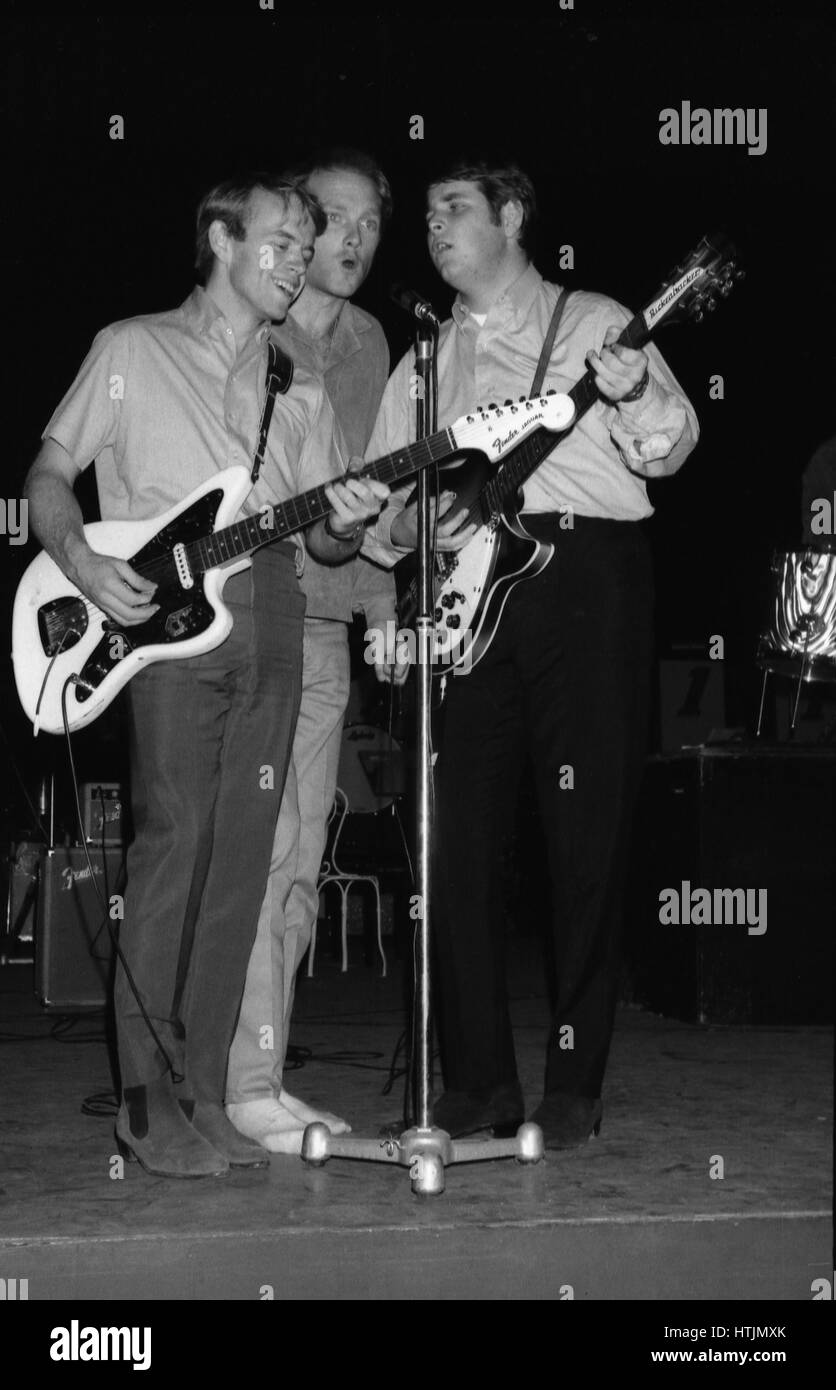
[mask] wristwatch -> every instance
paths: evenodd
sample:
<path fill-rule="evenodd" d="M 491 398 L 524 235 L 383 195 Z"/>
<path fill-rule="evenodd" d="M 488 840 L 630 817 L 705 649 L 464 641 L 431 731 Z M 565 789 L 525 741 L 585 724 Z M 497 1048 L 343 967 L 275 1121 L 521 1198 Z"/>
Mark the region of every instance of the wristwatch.
<path fill-rule="evenodd" d="M 636 402 L 645 392 L 649 383 L 649 367 L 646 365 L 643 376 L 630 393 L 620 398 L 619 404 Z"/>
<path fill-rule="evenodd" d="M 365 521 L 358 522 L 354 529 L 346 535 L 341 535 L 334 532 L 330 523 L 330 512 L 325 517 L 324 529 L 327 535 L 339 543 L 350 544 L 356 543 L 362 537 L 365 530 Z"/>

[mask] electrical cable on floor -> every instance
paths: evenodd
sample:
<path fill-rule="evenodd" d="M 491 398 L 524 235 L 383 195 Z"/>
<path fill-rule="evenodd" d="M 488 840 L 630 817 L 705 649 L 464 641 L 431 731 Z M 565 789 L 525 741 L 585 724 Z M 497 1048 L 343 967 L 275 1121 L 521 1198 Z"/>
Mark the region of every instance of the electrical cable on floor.
<path fill-rule="evenodd" d="M 114 1091 L 104 1091 L 102 1092 L 94 1093 L 84 1099 L 80 1108 L 82 1114 L 101 1119 L 115 1119 L 119 1109 L 119 1101 Z"/>

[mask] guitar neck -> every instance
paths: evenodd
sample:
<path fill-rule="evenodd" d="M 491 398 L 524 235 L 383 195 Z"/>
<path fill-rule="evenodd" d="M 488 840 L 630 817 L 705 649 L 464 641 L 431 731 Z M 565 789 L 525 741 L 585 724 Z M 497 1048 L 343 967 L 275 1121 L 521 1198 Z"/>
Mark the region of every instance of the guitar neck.
<path fill-rule="evenodd" d="M 503 462 L 483 493 L 489 512 L 494 510 L 503 502 L 515 494 L 535 471 L 560 440 L 564 438 L 600 397 L 592 370 L 588 369 L 584 375 L 568 393 L 575 407 L 575 416 L 568 430 L 561 432 L 539 429 L 522 441 Z M 620 333 L 616 344 L 636 349 L 642 347 L 649 339 L 650 335 L 642 314 L 636 314 Z"/>
<path fill-rule="evenodd" d="M 307 527 L 328 514 L 332 509 L 323 484 L 283 503 L 265 507 L 259 515 L 248 517 L 203 537 L 199 543 L 199 557 L 204 569 L 212 569 L 230 560 L 247 556 L 259 548 Z M 364 466 L 360 473 L 352 476 L 378 480 L 390 485 L 448 456 L 454 448 L 454 437 L 451 429 L 444 429 L 426 438 Z"/>

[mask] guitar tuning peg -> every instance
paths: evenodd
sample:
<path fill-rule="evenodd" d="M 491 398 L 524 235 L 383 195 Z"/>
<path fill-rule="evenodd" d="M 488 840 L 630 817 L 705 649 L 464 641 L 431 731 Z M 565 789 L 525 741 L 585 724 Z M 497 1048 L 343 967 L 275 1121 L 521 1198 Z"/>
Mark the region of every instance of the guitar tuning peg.
<path fill-rule="evenodd" d="M 717 308 L 717 301 L 713 296 L 708 298 L 707 305 L 707 311 L 712 312 Z"/>
<path fill-rule="evenodd" d="M 527 398 L 523 395 L 522 394 L 519 398 L 519 403 L 524 403 L 526 399 Z"/>
<path fill-rule="evenodd" d="M 494 410 L 498 409 L 498 408 L 495 402 L 491 402 L 487 408 L 489 410 Z"/>
<path fill-rule="evenodd" d="M 509 407 L 513 405 L 513 401 L 509 398 L 504 401 L 504 407 Z"/>
<path fill-rule="evenodd" d="M 554 396 L 556 393 L 556 389 L 552 388 L 547 391 L 546 395 L 549 396 Z"/>

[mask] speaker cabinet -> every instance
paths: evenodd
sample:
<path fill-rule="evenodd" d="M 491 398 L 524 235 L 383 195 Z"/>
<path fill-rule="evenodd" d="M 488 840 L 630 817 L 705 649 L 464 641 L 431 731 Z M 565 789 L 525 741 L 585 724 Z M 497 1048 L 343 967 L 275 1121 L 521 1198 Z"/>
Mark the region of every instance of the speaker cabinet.
<path fill-rule="evenodd" d="M 636 818 L 627 905 L 626 957 L 634 997 L 655 1011 L 689 1021 L 764 1024 L 833 1024 L 833 944 L 836 904 L 836 753 L 817 749 L 747 746 L 704 747 L 678 756 L 652 758 L 648 763 Z M 742 920 L 723 890 L 750 889 L 752 916 Z M 695 910 L 698 890 L 710 891 L 701 910 Z M 766 916 L 756 925 L 754 917 L 762 905 Z"/>
<path fill-rule="evenodd" d="M 41 870 L 35 939 L 36 993 L 44 1008 L 51 1011 L 74 1012 L 103 1008 L 107 1000 L 110 984 L 113 951 L 109 925 L 118 927 L 118 921 L 108 922 L 110 896 L 124 892 L 124 851 L 120 848 L 90 851 L 95 887 L 83 847 L 61 847 L 46 852 Z"/>

